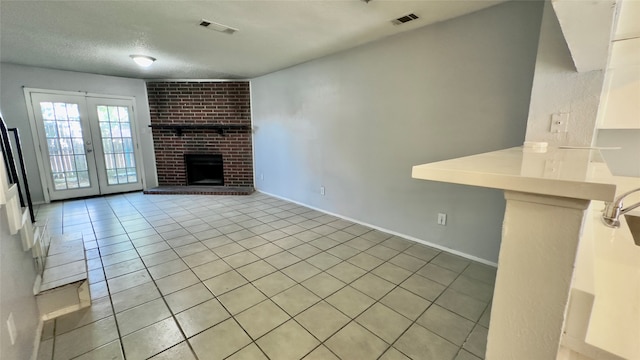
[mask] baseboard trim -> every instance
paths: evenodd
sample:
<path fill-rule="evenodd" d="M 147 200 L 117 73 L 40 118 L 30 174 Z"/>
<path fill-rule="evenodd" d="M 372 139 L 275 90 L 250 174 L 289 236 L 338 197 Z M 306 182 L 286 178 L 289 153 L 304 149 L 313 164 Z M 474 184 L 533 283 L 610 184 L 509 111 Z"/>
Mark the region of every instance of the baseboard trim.
<path fill-rule="evenodd" d="M 466 253 L 437 244 L 402 233 L 388 229 L 362 221 L 348 217 L 319 208 L 294 200 L 281 196 L 264 191 L 260 189 L 256 189 L 256 191 L 269 196 L 297 204 L 330 215 L 378 230 L 384 232 L 404 238 L 443 251 L 474 261 L 497 268 L 498 264 Z"/>

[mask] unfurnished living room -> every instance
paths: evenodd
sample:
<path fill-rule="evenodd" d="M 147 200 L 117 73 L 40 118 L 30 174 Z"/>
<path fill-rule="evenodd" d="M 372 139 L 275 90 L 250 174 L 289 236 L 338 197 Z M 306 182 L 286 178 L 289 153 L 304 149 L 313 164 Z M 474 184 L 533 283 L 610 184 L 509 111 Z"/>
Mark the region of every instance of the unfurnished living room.
<path fill-rule="evenodd" d="M 640 359 L 640 20 L 640 0 L 497 0 L 85 1 L 0 1 L 0 358 L 9 360 L 120 359 L 249 359 L 579 360 Z"/>

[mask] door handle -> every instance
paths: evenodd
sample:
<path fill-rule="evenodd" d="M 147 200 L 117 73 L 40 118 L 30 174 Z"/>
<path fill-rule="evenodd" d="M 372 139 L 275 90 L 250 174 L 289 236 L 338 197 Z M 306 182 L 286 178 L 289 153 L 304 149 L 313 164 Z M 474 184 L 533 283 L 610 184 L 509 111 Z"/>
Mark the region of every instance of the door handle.
<path fill-rule="evenodd" d="M 88 148 L 87 151 L 87 153 L 89 153 L 93 152 L 93 149 Z"/>

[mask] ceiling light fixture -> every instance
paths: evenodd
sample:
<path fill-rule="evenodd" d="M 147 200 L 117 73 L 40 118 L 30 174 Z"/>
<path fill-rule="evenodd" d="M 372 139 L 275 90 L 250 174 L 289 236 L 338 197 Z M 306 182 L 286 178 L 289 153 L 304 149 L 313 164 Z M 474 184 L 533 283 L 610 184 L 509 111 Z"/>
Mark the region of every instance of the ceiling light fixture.
<path fill-rule="evenodd" d="M 143 55 L 130 55 L 130 56 L 133 60 L 137 64 L 142 67 L 148 67 L 156 61 L 156 59 L 152 57 Z"/>

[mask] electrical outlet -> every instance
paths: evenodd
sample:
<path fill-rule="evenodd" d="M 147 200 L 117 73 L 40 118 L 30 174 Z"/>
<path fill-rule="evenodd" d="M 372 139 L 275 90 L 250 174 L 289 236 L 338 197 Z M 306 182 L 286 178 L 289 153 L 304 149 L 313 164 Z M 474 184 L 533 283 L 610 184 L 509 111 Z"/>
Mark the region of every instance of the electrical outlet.
<path fill-rule="evenodd" d="M 438 213 L 437 224 L 440 225 L 446 226 L 446 221 L 447 215 L 444 213 Z"/>
<path fill-rule="evenodd" d="M 320 193 L 323 197 L 325 194 L 325 188 L 326 187 L 322 186 L 320 188 Z"/>
<path fill-rule="evenodd" d="M 568 132 L 568 125 L 569 113 L 556 113 L 552 115 L 551 119 L 550 132 L 553 133 L 564 133 Z"/>
<path fill-rule="evenodd" d="M 264 175 L 262 172 L 260 175 L 260 179 L 263 180 L 264 180 Z"/>
<path fill-rule="evenodd" d="M 10 338 L 11 344 L 14 345 L 16 341 L 17 333 L 14 320 L 13 315 L 14 314 L 10 313 L 7 322 L 8 331 Z"/>

